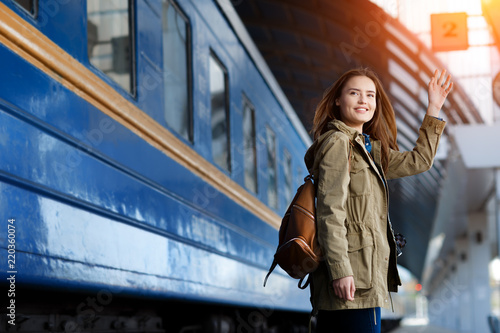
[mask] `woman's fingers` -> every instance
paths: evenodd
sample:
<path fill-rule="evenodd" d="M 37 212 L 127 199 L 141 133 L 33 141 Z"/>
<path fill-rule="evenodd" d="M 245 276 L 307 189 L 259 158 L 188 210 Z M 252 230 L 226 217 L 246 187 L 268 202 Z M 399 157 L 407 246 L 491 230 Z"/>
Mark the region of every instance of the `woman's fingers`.
<path fill-rule="evenodd" d="M 336 296 L 342 299 L 352 301 L 354 300 L 354 294 L 356 289 L 354 284 L 354 280 L 352 276 L 348 276 L 343 278 L 337 279 L 332 282 L 334 291 Z"/>
<path fill-rule="evenodd" d="M 430 81 L 428 87 L 428 98 L 429 104 L 427 110 L 427 114 L 431 116 L 438 117 L 441 109 L 444 103 L 446 98 L 452 89 L 453 83 L 451 79 L 451 75 L 446 73 L 446 70 L 443 69 L 441 73 L 436 69 L 433 76 Z"/>
<path fill-rule="evenodd" d="M 351 285 L 351 291 L 350 289 L 351 296 L 350 294 L 351 298 L 350 300 L 353 301 L 354 299 L 355 292 L 356 288 L 355 289 L 354 281 Z"/>
<path fill-rule="evenodd" d="M 431 88 L 435 87 L 439 89 L 439 88 L 443 88 L 447 94 L 450 92 L 453 85 L 453 83 L 451 80 L 451 74 L 446 75 L 447 71 L 444 69 L 440 72 L 436 69 L 433 76 L 432 75 L 431 80 L 429 83 L 429 88 Z"/>
<path fill-rule="evenodd" d="M 443 89 L 448 89 L 450 84 L 451 79 L 451 75 L 449 74 L 446 78 L 446 79 L 441 85 L 441 87 L 445 88 Z"/>
<path fill-rule="evenodd" d="M 453 82 L 451 82 L 448 88 L 445 90 L 446 94 L 448 94 L 451 90 L 453 86 Z"/>
<path fill-rule="evenodd" d="M 443 86 L 444 82 L 443 83 L 444 79 L 446 72 L 446 71 L 447 70 L 443 69 L 438 80 L 438 85 L 441 81 L 441 84 L 439 85 Z"/>

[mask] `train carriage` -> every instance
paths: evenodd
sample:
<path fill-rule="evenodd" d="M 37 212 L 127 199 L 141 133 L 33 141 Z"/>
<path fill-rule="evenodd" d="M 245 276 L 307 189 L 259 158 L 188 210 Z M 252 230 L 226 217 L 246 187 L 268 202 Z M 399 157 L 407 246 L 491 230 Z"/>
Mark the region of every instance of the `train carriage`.
<path fill-rule="evenodd" d="M 14 276 L 14 295 L 1 300 L 15 304 L 15 327 L 2 315 L 0 326 L 13 331 L 112 331 L 116 330 L 161 331 L 225 331 L 221 328 L 268 330 L 284 328 L 272 320 L 306 322 L 310 308 L 308 292 L 299 290 L 294 281 L 281 272 L 273 275 L 265 289 L 261 286 L 276 247 L 280 217 L 306 172 L 302 157 L 311 141 L 241 24 L 228 0 L 141 0 L 137 1 L 1 0 L 0 5 L 0 196 L 3 230 L 0 234 L 1 279 L 7 291 L 13 285 L 7 278 Z M 147 307 L 150 320 L 146 323 L 140 314 Z M 16 232 L 7 233 L 9 219 Z M 16 260 L 8 267 L 9 259 Z"/>

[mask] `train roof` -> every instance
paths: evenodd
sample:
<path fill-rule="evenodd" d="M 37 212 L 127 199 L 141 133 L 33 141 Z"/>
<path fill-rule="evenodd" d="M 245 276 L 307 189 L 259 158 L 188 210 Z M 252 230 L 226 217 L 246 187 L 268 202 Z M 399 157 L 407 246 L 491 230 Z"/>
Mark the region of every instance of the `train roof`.
<path fill-rule="evenodd" d="M 304 126 L 298 116 L 295 109 L 293 108 L 263 57 L 254 42 L 234 8 L 232 3 L 228 0 L 216 0 L 221 9 L 235 33 L 250 56 L 259 71 L 269 86 L 269 87 L 281 105 L 285 113 L 292 125 L 297 131 L 303 141 L 307 146 L 311 145 L 312 141 Z"/>

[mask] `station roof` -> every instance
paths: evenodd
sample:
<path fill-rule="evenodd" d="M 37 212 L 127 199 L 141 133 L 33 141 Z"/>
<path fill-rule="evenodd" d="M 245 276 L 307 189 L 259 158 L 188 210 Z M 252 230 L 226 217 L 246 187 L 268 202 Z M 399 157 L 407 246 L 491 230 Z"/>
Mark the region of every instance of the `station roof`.
<path fill-rule="evenodd" d="M 396 114 L 398 129 L 398 143 L 401 150 L 412 150 L 417 138 L 419 126 L 427 108 L 427 84 L 435 69 L 446 68 L 411 32 L 376 5 L 367 0 L 334 1 L 328 0 L 231 0 L 232 5 L 242 20 L 247 30 L 306 129 L 310 130 L 315 108 L 325 90 L 346 70 L 360 66 L 372 68 L 377 72 L 393 104 Z M 409 243 L 398 261 L 418 278 L 422 276 L 427 248 L 433 227 L 438 199 L 446 171 L 446 152 L 448 133 L 444 133 L 439 152 L 432 169 L 426 173 L 390 182 L 390 214 L 395 231 L 404 234 Z M 483 123 L 479 113 L 459 85 L 455 85 L 443 109 L 445 119 L 450 124 L 472 124 Z"/>

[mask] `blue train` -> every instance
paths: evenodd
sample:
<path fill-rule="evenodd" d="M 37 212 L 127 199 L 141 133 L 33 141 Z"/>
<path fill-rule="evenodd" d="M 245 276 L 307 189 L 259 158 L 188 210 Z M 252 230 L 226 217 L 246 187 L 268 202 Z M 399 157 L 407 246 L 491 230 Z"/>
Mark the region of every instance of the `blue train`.
<path fill-rule="evenodd" d="M 276 248 L 280 217 L 306 172 L 302 157 L 311 141 L 243 27 L 229 0 L 1 0 L 0 5 L 0 277 L 2 281 L 0 331 L 31 332 L 273 332 L 306 329 L 310 307 L 308 291 L 302 291 L 282 270 L 272 276 L 265 289 L 262 284 Z"/>

